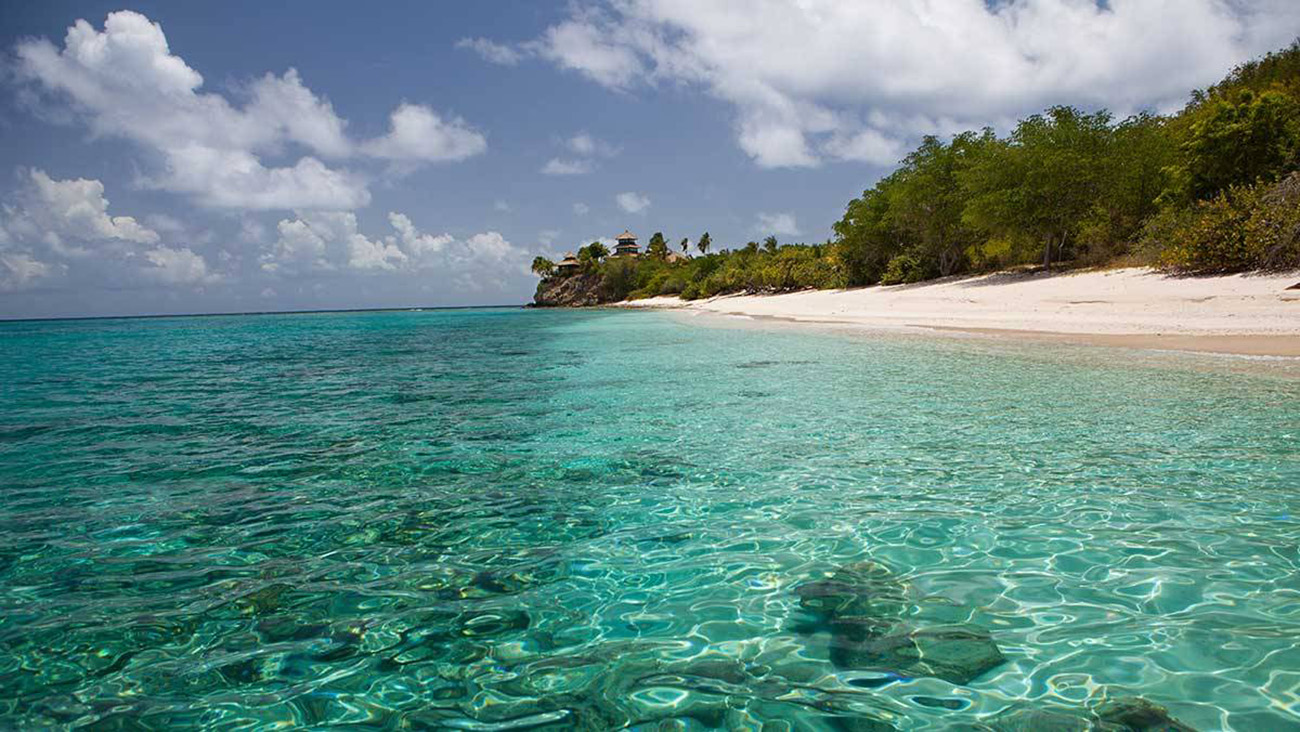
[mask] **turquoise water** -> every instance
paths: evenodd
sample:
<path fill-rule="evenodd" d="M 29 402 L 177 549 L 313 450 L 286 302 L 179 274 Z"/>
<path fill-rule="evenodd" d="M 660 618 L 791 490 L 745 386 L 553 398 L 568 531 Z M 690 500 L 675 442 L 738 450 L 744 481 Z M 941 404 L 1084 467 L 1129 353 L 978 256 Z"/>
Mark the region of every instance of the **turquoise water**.
<path fill-rule="evenodd" d="M 646 312 L 480 310 L 0 323 L 0 726 L 336 728 L 567 729 L 992 729 L 1018 709 L 1084 714 L 1111 698 L 1141 695 L 1196 729 L 1300 729 L 1300 385 L 1292 366 L 1190 356 L 830 333 L 699 320 Z M 815 595 L 866 566 L 875 574 L 846 591 L 871 602 L 880 628 L 973 628 L 1000 653 L 970 677 L 868 657 L 839 616 L 817 610 Z"/>

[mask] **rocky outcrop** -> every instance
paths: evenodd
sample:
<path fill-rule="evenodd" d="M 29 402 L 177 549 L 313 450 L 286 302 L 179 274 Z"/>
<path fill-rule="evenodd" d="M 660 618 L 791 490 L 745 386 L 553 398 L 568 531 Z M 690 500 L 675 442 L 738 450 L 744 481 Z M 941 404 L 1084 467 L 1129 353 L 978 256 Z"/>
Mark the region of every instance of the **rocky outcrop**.
<path fill-rule="evenodd" d="M 554 276 L 543 279 L 538 285 L 534 298 L 534 307 L 573 307 L 597 305 L 607 301 L 601 295 L 601 277 L 597 272 L 567 276 Z"/>

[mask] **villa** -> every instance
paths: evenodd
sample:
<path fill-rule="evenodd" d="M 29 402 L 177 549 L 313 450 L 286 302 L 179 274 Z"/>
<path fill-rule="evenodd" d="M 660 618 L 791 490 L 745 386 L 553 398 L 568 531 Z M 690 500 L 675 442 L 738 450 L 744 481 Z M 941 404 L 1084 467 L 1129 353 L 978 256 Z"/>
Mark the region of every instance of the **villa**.
<path fill-rule="evenodd" d="M 616 238 L 616 244 L 613 251 L 614 256 L 629 256 L 634 257 L 639 256 L 639 248 L 636 242 L 638 237 L 626 230 Z"/>
<path fill-rule="evenodd" d="M 563 259 L 554 266 L 557 273 L 563 276 L 567 276 L 576 273 L 580 268 L 580 263 L 575 256 L 573 252 L 566 252 Z"/>

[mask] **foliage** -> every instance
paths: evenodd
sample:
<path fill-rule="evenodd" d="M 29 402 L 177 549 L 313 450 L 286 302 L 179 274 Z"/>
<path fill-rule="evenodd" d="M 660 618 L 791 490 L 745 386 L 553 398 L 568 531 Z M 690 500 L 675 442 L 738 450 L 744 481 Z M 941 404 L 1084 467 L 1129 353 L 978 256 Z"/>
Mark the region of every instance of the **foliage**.
<path fill-rule="evenodd" d="M 1181 145 L 1183 160 L 1170 171 L 1174 181 L 1166 197 L 1205 200 L 1234 185 L 1249 184 L 1261 180 L 1276 180 L 1279 175 L 1297 166 L 1297 156 L 1300 152 L 1300 111 L 1296 99 L 1280 92 L 1268 91 L 1260 93 L 1245 89 L 1234 96 L 1209 99 L 1192 113 L 1187 139 Z"/>
<path fill-rule="evenodd" d="M 914 255 L 905 253 L 897 255 L 890 260 L 881 277 L 880 284 L 885 285 L 901 284 L 919 282 L 934 276 L 925 262 Z"/>
<path fill-rule="evenodd" d="M 635 259 L 628 257 L 616 257 L 610 259 L 604 264 L 600 286 L 602 298 L 606 301 L 619 301 L 627 298 L 632 292 L 636 285 L 637 263 Z"/>
<path fill-rule="evenodd" d="M 555 264 L 550 260 L 541 256 L 534 257 L 531 267 L 531 271 L 540 277 L 545 278 L 549 277 L 555 272 Z"/>
<path fill-rule="evenodd" d="M 666 257 L 668 253 L 668 244 L 662 232 L 655 232 L 647 244 L 646 255 L 655 258 L 662 259 Z"/>
<path fill-rule="evenodd" d="M 1260 195 L 1246 225 L 1246 235 L 1255 257 L 1251 267 L 1267 270 L 1286 270 L 1300 268 L 1300 172 L 1292 174 Z"/>
<path fill-rule="evenodd" d="M 609 256 L 609 250 L 600 241 L 595 241 L 577 250 L 577 258 L 581 265 L 584 272 L 592 272 L 597 270 L 600 263 Z"/>
<path fill-rule="evenodd" d="M 600 273 L 602 297 L 613 299 L 673 294 L 690 299 L 740 292 L 753 293 L 916 282 L 935 277 L 1023 265 L 1066 263 L 1084 265 L 1139 260 L 1180 272 L 1201 273 L 1300 267 L 1300 44 L 1239 66 L 1220 84 L 1192 94 L 1190 103 L 1175 115 L 1140 114 L 1116 123 L 1106 110 L 1087 112 L 1061 105 L 1021 120 L 1005 138 L 988 129 L 964 132 L 948 139 L 926 136 L 896 169 L 849 202 L 827 243 L 782 245 L 773 237 L 717 252 L 707 231 L 696 241 L 697 258 L 668 262 L 668 242 L 659 231 L 650 239 L 646 256 L 635 260 L 613 259 L 598 241 L 579 250 L 584 271 Z M 537 258 L 533 270 L 546 277 L 544 259 Z"/>
<path fill-rule="evenodd" d="M 1199 201 L 1189 208 L 1168 208 L 1150 220 L 1144 233 L 1147 248 L 1160 252 L 1160 264 L 1173 271 L 1190 274 L 1213 274 L 1252 270 L 1282 270 L 1300 268 L 1300 173 L 1294 173 L 1279 183 L 1233 187 L 1206 201 Z"/>

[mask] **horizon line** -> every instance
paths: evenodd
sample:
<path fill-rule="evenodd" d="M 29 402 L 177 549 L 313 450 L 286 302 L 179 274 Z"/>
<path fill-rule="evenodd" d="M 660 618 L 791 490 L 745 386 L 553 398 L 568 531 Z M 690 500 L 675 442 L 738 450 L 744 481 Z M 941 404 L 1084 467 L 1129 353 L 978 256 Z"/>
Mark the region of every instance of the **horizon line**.
<path fill-rule="evenodd" d="M 299 310 L 273 310 L 146 314 L 134 315 L 90 315 L 12 318 L 0 316 L 0 323 L 40 322 L 90 320 L 174 318 L 267 315 L 322 314 L 339 313 L 392 312 L 438 310 L 466 310 L 471 309 L 526 308 L 527 303 L 521 304 L 499 304 L 440 306 L 417 306 L 309 309 Z"/>

